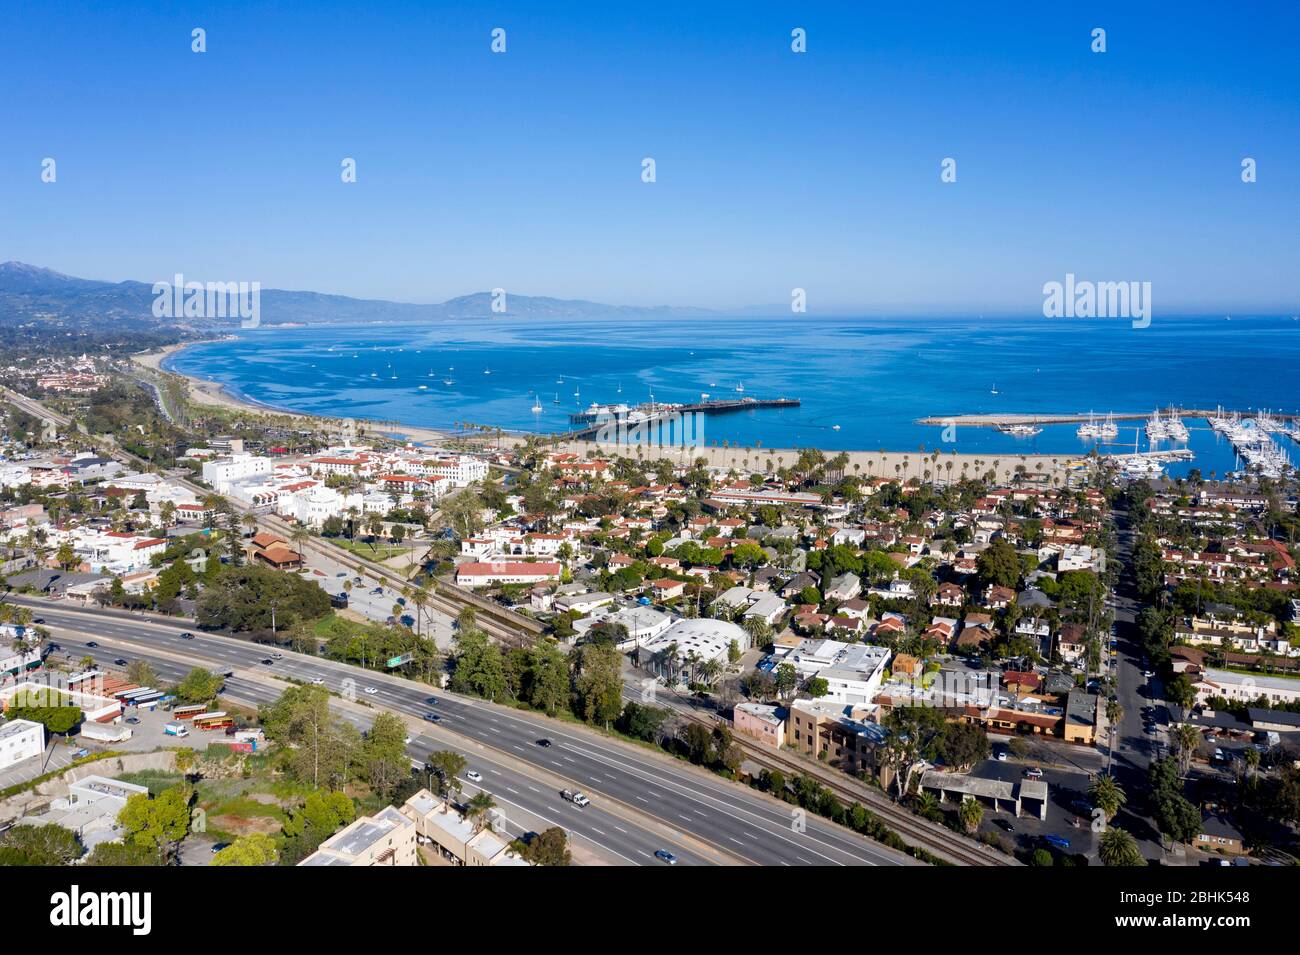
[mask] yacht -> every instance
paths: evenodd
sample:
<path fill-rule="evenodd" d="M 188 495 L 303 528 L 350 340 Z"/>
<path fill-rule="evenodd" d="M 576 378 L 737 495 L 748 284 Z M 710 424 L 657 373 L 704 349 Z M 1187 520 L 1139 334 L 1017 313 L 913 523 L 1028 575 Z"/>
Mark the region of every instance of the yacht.
<path fill-rule="evenodd" d="M 832 430 L 833 430 L 837 431 L 841 429 L 841 427 L 839 424 L 836 424 L 832 425 Z"/>
<path fill-rule="evenodd" d="M 1079 425 L 1076 433 L 1081 438 L 1096 438 L 1101 436 L 1101 426 L 1097 421 L 1092 412 L 1089 412 L 1088 421 Z"/>
<path fill-rule="evenodd" d="M 1113 417 L 1113 413 L 1108 413 L 1104 422 L 1099 425 L 1098 431 L 1098 435 L 1103 438 L 1114 438 L 1118 436 L 1118 426 Z"/>
<path fill-rule="evenodd" d="M 1041 433 L 1043 429 L 1035 425 L 1026 423 L 998 425 L 998 430 L 1003 433 L 1019 437 L 1035 436 Z"/>
<path fill-rule="evenodd" d="M 1167 439 L 1169 436 L 1167 424 L 1161 416 L 1158 408 L 1147 422 L 1145 430 L 1148 439 L 1153 442 Z"/>
<path fill-rule="evenodd" d="M 531 410 L 534 414 L 540 414 L 543 410 L 539 399 L 535 397 L 534 403 Z"/>

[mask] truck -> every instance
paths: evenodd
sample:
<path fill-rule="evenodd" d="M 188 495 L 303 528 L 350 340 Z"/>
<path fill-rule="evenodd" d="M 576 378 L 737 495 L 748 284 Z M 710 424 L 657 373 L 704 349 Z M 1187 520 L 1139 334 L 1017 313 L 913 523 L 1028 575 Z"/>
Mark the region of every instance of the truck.
<path fill-rule="evenodd" d="M 171 736 L 184 737 L 189 735 L 189 728 L 182 723 L 176 722 L 171 722 L 164 725 L 164 733 Z"/>
<path fill-rule="evenodd" d="M 562 798 L 580 807 L 587 807 L 590 803 L 590 799 L 581 791 L 565 789 L 561 793 Z"/>

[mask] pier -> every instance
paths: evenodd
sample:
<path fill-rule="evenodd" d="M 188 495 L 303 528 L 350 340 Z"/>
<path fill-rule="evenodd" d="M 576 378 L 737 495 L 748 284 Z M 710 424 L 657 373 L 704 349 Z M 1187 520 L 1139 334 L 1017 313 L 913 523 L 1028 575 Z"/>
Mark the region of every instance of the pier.
<path fill-rule="evenodd" d="M 570 414 L 571 423 L 582 426 L 561 437 L 571 440 L 585 438 L 600 430 L 600 421 L 625 422 L 629 425 L 650 425 L 682 415 L 699 413 L 709 415 L 723 414 L 765 408 L 791 408 L 800 406 L 800 399 L 782 398 L 765 399 L 749 397 L 730 399 L 708 400 L 686 403 L 648 403 L 629 408 L 625 405 L 594 405 L 586 411 Z"/>

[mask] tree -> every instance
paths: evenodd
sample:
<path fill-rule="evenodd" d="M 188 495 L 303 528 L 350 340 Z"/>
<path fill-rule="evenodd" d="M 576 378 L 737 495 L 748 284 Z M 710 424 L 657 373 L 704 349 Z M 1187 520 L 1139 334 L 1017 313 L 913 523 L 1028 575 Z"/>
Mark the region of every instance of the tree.
<path fill-rule="evenodd" d="M 361 758 L 371 786 L 381 798 L 385 799 L 409 772 L 410 761 L 405 753 L 407 733 L 404 722 L 395 714 L 385 711 L 376 715 L 361 747 Z"/>
<path fill-rule="evenodd" d="M 0 834 L 0 866 L 66 866 L 83 854 L 83 849 L 75 833 L 61 826 L 52 825 L 17 825 Z"/>
<path fill-rule="evenodd" d="M 159 682 L 157 673 L 150 661 L 142 660 L 131 661 L 127 668 L 126 675 L 130 682 L 143 686 L 150 686 Z"/>
<path fill-rule="evenodd" d="M 493 797 L 485 791 L 479 791 L 466 803 L 465 816 L 471 823 L 476 833 L 485 828 L 491 829 L 490 814 L 496 807 Z"/>
<path fill-rule="evenodd" d="M 130 796 L 117 818 L 124 831 L 124 840 L 132 843 L 141 848 L 155 850 L 165 857 L 170 856 L 174 847 L 188 833 L 191 815 L 190 805 L 194 790 L 187 784 L 180 784 L 166 789 L 155 798 L 143 793 Z"/>
<path fill-rule="evenodd" d="M 982 585 L 992 584 L 1010 588 L 1015 588 L 1020 579 L 1022 569 L 1019 558 L 1013 545 L 1005 538 L 999 537 L 992 542 L 976 559 L 977 572 L 979 580 Z"/>
<path fill-rule="evenodd" d="M 1109 823 L 1115 816 L 1126 801 L 1126 794 L 1111 775 L 1098 775 L 1093 781 L 1089 789 L 1089 797 L 1093 806 L 1101 810 Z"/>
<path fill-rule="evenodd" d="M 265 866 L 275 864 L 280 855 L 274 839 L 269 834 L 255 833 L 239 837 L 232 843 L 214 855 L 210 863 L 214 866 Z"/>
<path fill-rule="evenodd" d="M 1108 827 L 1099 840 L 1099 856 L 1103 864 L 1110 867 L 1145 866 L 1147 862 L 1142 855 L 1136 841 L 1130 833 L 1120 828 Z"/>
<path fill-rule="evenodd" d="M 958 811 L 958 816 L 967 833 L 973 833 L 977 831 L 984 815 L 984 806 L 976 799 L 967 795 L 960 805 Z"/>
<path fill-rule="evenodd" d="M 466 758 L 460 754 L 452 751 L 443 750 L 430 752 L 427 758 L 427 763 L 432 772 L 437 776 L 439 781 L 438 788 L 439 795 L 446 796 L 453 791 L 459 793 L 463 787 L 459 777 L 468 764 Z"/>
<path fill-rule="evenodd" d="M 549 827 L 525 843 L 515 843 L 516 849 L 524 859 L 537 866 L 568 866 L 572 862 L 565 830 L 559 827 Z"/>
<path fill-rule="evenodd" d="M 224 684 L 224 678 L 205 669 L 195 666 L 177 686 L 175 691 L 177 696 L 189 703 L 207 703 L 214 699 L 220 692 Z"/>
<path fill-rule="evenodd" d="M 964 770 L 989 757 L 991 748 L 987 735 L 981 727 L 971 724 L 953 722 L 945 724 L 936 741 L 936 753 L 949 768 Z"/>
<path fill-rule="evenodd" d="M 599 724 L 609 727 L 623 712 L 621 666 L 622 658 L 618 651 L 611 646 L 588 644 L 580 647 L 573 653 L 573 679 L 577 713 L 590 723 Z"/>
<path fill-rule="evenodd" d="M 813 677 L 808 680 L 805 685 L 805 689 L 813 698 L 817 698 L 825 696 L 829 693 L 829 685 L 826 679 L 819 677 Z"/>
<path fill-rule="evenodd" d="M 297 686 L 288 688 L 274 704 L 261 708 L 258 716 L 269 738 L 286 745 L 288 766 L 293 775 L 317 788 L 342 786 L 350 777 L 352 765 L 359 748 L 359 734 L 355 728 L 332 713 L 329 704 L 329 693 L 324 686 Z"/>

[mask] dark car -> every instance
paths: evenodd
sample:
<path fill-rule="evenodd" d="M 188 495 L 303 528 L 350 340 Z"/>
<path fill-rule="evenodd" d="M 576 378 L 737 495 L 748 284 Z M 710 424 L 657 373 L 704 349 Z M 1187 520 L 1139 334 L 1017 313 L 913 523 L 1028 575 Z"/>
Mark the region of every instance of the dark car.
<path fill-rule="evenodd" d="M 180 634 L 181 639 L 186 640 L 195 640 L 195 635 L 191 632 L 186 631 Z"/>
<path fill-rule="evenodd" d="M 669 865 L 674 865 L 678 862 L 676 858 L 671 852 L 661 849 L 655 851 L 654 856 L 658 859 Z"/>
<path fill-rule="evenodd" d="M 373 595 L 382 595 L 384 591 L 382 587 L 376 587 L 369 592 Z"/>
<path fill-rule="evenodd" d="M 425 699 L 426 704 L 432 706 L 437 704 L 439 700 L 435 697 L 431 696 Z"/>
<path fill-rule="evenodd" d="M 270 658 L 263 658 L 260 662 L 264 665 L 270 666 L 274 664 L 274 660 Z"/>
<path fill-rule="evenodd" d="M 1015 831 L 1013 824 L 1008 820 L 1002 819 L 998 819 L 994 821 L 998 827 L 1009 833 Z"/>
<path fill-rule="evenodd" d="M 140 723 L 139 719 L 135 717 L 128 717 L 125 721 L 127 724 L 136 725 Z"/>
<path fill-rule="evenodd" d="M 128 666 L 128 661 L 119 657 L 112 662 L 118 666 Z"/>
<path fill-rule="evenodd" d="M 98 643 L 94 641 L 90 641 L 85 645 L 89 648 L 98 648 Z"/>
<path fill-rule="evenodd" d="M 31 622 L 35 625 L 40 625 L 45 624 L 46 620 L 42 617 L 34 617 Z"/>
<path fill-rule="evenodd" d="M 211 849 L 212 854 L 216 854 L 229 846 L 231 843 L 225 842 L 214 843 Z"/>
<path fill-rule="evenodd" d="M 543 747 L 549 747 L 552 745 L 552 741 L 546 738 L 536 740 L 536 745 Z"/>

